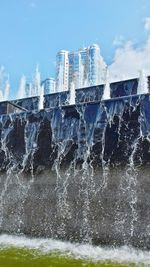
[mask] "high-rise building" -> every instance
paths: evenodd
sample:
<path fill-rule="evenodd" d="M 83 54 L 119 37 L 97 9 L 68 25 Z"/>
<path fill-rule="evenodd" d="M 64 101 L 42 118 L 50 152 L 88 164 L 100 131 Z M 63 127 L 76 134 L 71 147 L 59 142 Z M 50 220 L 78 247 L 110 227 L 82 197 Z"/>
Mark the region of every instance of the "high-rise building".
<path fill-rule="evenodd" d="M 70 89 L 73 83 L 76 89 L 88 86 L 98 85 L 104 82 L 106 69 L 106 65 L 101 55 L 100 54 L 100 49 L 98 45 L 94 44 L 86 48 L 80 49 L 79 50 L 74 52 L 70 52 L 63 50 L 62 50 L 57 54 L 56 61 L 56 91 L 62 91 Z"/>
<path fill-rule="evenodd" d="M 68 90 L 68 77 L 69 73 L 68 58 L 68 51 L 62 50 L 58 52 L 56 58 L 56 90 L 57 92 L 62 91 Z"/>
<path fill-rule="evenodd" d="M 97 85 L 103 83 L 104 81 L 106 69 L 106 64 L 103 59 L 100 53 L 100 49 L 98 45 L 96 44 L 92 44 L 94 45 L 89 46 L 88 51 L 88 81 L 89 85 Z"/>
<path fill-rule="evenodd" d="M 42 80 L 41 86 L 45 87 L 44 88 L 44 94 L 48 94 L 53 93 L 55 92 L 56 82 L 54 78 L 50 77 L 51 78 L 48 78 L 43 81 Z"/>
<path fill-rule="evenodd" d="M 89 61 L 88 52 L 88 48 L 85 48 L 81 49 L 77 52 L 79 53 L 81 58 L 80 67 L 80 87 L 85 87 L 89 85 L 88 80 L 88 69 Z"/>
<path fill-rule="evenodd" d="M 69 53 L 69 90 L 71 87 L 72 83 L 74 83 L 75 88 L 80 88 L 88 86 L 88 48 L 83 48 L 85 49 L 81 49 L 76 52 L 73 52 Z"/>
<path fill-rule="evenodd" d="M 72 84 L 73 83 L 75 87 L 75 88 L 79 88 L 80 86 L 80 80 L 81 64 L 81 57 L 79 53 L 77 52 L 72 52 L 68 54 L 69 62 L 69 78 L 68 83 L 69 89 L 71 88 Z"/>

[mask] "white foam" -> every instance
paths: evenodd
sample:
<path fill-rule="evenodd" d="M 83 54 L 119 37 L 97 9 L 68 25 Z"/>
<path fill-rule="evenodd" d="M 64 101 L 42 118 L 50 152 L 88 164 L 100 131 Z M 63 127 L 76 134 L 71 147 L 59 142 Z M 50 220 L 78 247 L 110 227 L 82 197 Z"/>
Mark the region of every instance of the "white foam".
<path fill-rule="evenodd" d="M 50 239 L 34 238 L 30 238 L 23 236 L 17 236 L 2 234 L 4 235 L 0 235 L 0 248 L 9 247 L 11 246 L 19 248 L 35 249 L 43 253 L 48 253 L 57 252 L 67 256 L 72 256 L 79 259 L 85 259 L 95 261 L 110 261 L 122 263 L 127 263 L 146 264 L 150 264 L 150 251 L 144 251 L 136 249 L 126 246 L 115 248 L 97 246 L 93 246 L 89 244 L 71 243 L 69 242 Z"/>

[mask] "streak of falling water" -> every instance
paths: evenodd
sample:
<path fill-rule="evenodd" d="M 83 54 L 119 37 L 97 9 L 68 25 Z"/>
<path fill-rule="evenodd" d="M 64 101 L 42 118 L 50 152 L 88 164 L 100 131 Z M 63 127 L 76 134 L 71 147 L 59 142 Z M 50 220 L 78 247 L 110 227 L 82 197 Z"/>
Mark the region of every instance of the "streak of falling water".
<path fill-rule="evenodd" d="M 27 196 L 29 190 L 34 181 L 33 168 L 33 155 L 35 151 L 37 142 L 38 125 L 36 123 L 30 124 L 27 120 L 25 127 L 25 134 L 24 138 L 25 144 L 25 152 L 24 157 L 22 163 L 21 170 L 18 170 L 18 163 L 13 154 L 7 147 L 7 140 L 9 140 L 9 133 L 12 131 L 13 125 L 11 122 L 8 128 L 2 127 L 1 140 L 1 148 L 3 152 L 4 150 L 5 156 L 5 160 L 9 162 L 7 169 L 6 175 L 1 176 L 1 180 L 2 188 L 0 192 L 0 227 L 2 227 L 3 220 L 4 216 L 3 215 L 5 211 L 5 205 L 7 208 L 7 201 L 9 204 L 9 197 L 5 197 L 11 195 L 8 193 L 14 194 L 13 198 L 14 198 L 17 204 L 19 199 L 19 205 L 17 205 L 17 214 L 15 215 L 13 223 L 15 222 L 16 231 L 20 231 L 22 223 L 24 223 L 22 219 L 24 215 L 23 204 Z M 28 163 L 30 163 L 31 175 L 31 180 L 22 179 L 22 173 Z M 11 115 L 9 117 L 12 122 Z M 3 126 L 3 121 L 1 121 L 1 122 Z"/>
<path fill-rule="evenodd" d="M 56 218 L 59 217 L 57 233 L 61 236 L 65 236 L 66 219 L 70 218 L 69 206 L 67 202 L 68 191 L 67 188 L 69 183 L 70 173 L 69 168 L 65 171 L 61 172 L 61 160 L 65 157 L 67 142 L 67 140 L 62 140 L 59 143 L 59 139 L 62 138 L 63 133 L 62 128 L 58 129 L 58 119 L 56 115 L 55 117 L 55 113 L 52 113 L 52 117 L 51 121 L 52 127 L 52 139 L 54 146 L 54 151 L 55 149 L 55 144 L 57 144 L 57 156 L 54 162 L 52 169 L 56 174 L 56 185 L 55 189 L 56 195 L 56 215 L 55 213 Z M 60 121 L 61 125 L 63 121 L 63 118 L 61 118 L 61 123 Z M 57 225 L 55 225 L 55 228 L 57 228 Z M 68 134 L 69 136 L 69 131 Z"/>
<path fill-rule="evenodd" d="M 124 240 L 126 241 L 134 236 L 134 232 L 137 220 L 138 220 L 137 205 L 137 180 L 138 172 L 136 168 L 134 163 L 135 153 L 136 153 L 139 141 L 139 137 L 133 142 L 132 146 L 132 150 L 131 154 L 129 158 L 129 163 L 127 167 L 126 168 L 124 175 L 122 175 L 121 180 L 119 187 L 118 204 L 117 203 L 116 216 L 116 223 L 115 221 L 116 226 L 116 230 L 118 233 L 122 233 L 124 236 Z M 126 214 L 121 211 L 122 205 L 126 211 Z M 128 205 L 128 210 L 127 208 Z"/>
<path fill-rule="evenodd" d="M 33 160 L 34 154 L 37 148 L 37 143 L 38 133 L 40 125 L 36 122 L 32 123 L 30 123 L 27 119 L 24 132 L 25 148 L 25 152 L 22 164 L 22 168 L 21 172 L 23 172 L 25 169 L 26 165 L 30 164 L 31 173 L 32 177 L 32 180 L 34 180 L 33 169 Z"/>
<path fill-rule="evenodd" d="M 138 83 L 137 94 L 144 94 L 149 92 L 148 84 L 148 80 L 144 70 L 140 70 L 139 75 L 139 79 Z"/>
<path fill-rule="evenodd" d="M 3 152 L 4 150 L 6 160 L 9 160 L 9 166 L 7 170 L 6 176 L 6 180 L 4 176 L 4 184 L 1 191 L 0 198 L 0 227 L 1 227 L 3 220 L 4 205 L 4 201 L 5 195 L 7 191 L 8 186 L 11 180 L 11 174 L 10 176 L 11 170 L 12 170 L 14 166 L 12 165 L 11 167 L 11 154 L 10 154 L 8 149 L 7 146 L 7 137 L 10 131 L 12 126 L 10 125 L 11 126 L 5 129 L 5 128 L 2 129 L 1 138 L 1 148 Z M 1 116 L 1 123 L 3 118 Z M 1 182 L 3 182 L 2 180 Z M 11 120 L 11 117 L 10 118 Z M 13 157 L 12 158 L 13 160 Z"/>
<path fill-rule="evenodd" d="M 102 168 L 102 183 L 101 187 L 103 191 L 107 186 L 108 180 L 109 170 L 109 166 L 107 162 L 106 162 L 104 158 L 105 146 L 105 137 L 106 133 L 107 123 L 106 123 L 103 130 L 102 137 L 102 150 L 101 154 Z"/>
<path fill-rule="evenodd" d="M 79 172 L 76 169 L 76 176 L 77 176 L 81 177 L 79 183 L 80 184 L 79 193 L 78 197 L 82 204 L 82 222 L 80 232 L 80 237 L 81 235 L 83 241 L 86 242 L 91 242 L 91 231 L 90 218 L 91 214 L 90 208 L 90 204 L 96 193 L 96 188 L 94 180 L 94 171 L 91 163 L 90 156 L 90 151 L 93 144 L 93 135 L 95 127 L 95 123 L 88 124 L 85 119 L 84 116 L 86 109 L 86 107 L 82 107 L 82 110 L 78 109 L 78 111 L 80 115 L 79 127 L 78 136 L 78 157 L 83 159 L 82 168 Z"/>
<path fill-rule="evenodd" d="M 100 178 L 101 180 L 100 188 L 101 192 L 105 190 L 107 188 L 110 171 L 109 168 L 109 159 L 108 162 L 105 158 L 105 153 L 106 139 L 105 141 L 106 136 L 106 132 L 108 124 L 111 126 L 111 123 L 113 119 L 115 111 L 113 110 L 112 110 L 108 112 L 106 107 L 104 102 L 104 104 L 101 104 L 101 110 L 104 110 L 106 117 L 105 124 L 104 122 L 102 133 L 101 142 L 102 146 L 101 155 L 102 173 Z"/>
<path fill-rule="evenodd" d="M 81 196 L 83 199 L 83 217 L 81 229 L 81 236 L 83 236 L 83 241 L 86 242 L 90 242 L 91 240 L 90 236 L 91 230 L 90 231 L 89 217 L 88 219 L 90 212 L 90 199 L 89 195 L 90 177 L 89 168 L 86 157 L 82 166 L 83 171 L 81 181 L 81 187 L 80 192 Z"/>
<path fill-rule="evenodd" d="M 66 218 L 67 220 L 71 217 L 70 208 L 67 200 L 68 196 L 68 189 L 69 181 L 71 177 L 72 169 L 70 164 L 70 167 L 63 173 L 62 173 L 60 168 L 61 160 L 61 156 L 64 156 L 65 152 L 65 147 L 66 149 L 65 143 L 63 143 L 59 146 L 58 150 L 58 154 L 54 164 L 53 169 L 55 169 L 56 173 L 56 178 L 57 176 L 56 183 L 56 188 L 55 188 L 57 199 L 57 216 L 59 216 L 61 220 L 61 224 L 59 225 L 58 232 L 61 236 L 65 237 L 66 231 L 65 232 L 66 222 Z"/>
<path fill-rule="evenodd" d="M 137 171 L 134 162 L 134 157 L 137 150 L 137 147 L 139 142 L 139 138 L 137 138 L 133 144 L 132 151 L 131 155 L 129 159 L 129 168 L 128 168 L 126 173 L 128 181 L 129 181 L 130 198 L 130 202 L 129 202 L 132 213 L 131 221 L 130 226 L 131 227 L 130 230 L 131 237 L 133 236 L 134 232 L 134 225 L 137 221 L 138 218 L 136 209 L 137 199 L 137 190 L 136 192 L 137 184 Z"/>

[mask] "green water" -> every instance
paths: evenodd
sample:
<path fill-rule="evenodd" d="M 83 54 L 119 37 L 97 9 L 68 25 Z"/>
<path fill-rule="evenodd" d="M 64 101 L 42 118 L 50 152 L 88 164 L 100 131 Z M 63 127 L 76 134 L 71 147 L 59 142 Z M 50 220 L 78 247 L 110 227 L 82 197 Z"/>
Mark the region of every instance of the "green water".
<path fill-rule="evenodd" d="M 139 266 L 146 267 L 150 266 L 150 265 L 146 265 L 142 264 L 142 265 L 122 263 L 123 264 L 108 262 L 109 261 L 103 262 L 97 262 L 80 259 L 76 259 L 70 256 L 70 257 L 57 254 L 59 253 L 46 254 L 42 254 L 39 252 L 34 250 L 15 248 L 3 248 L 1 249 L 0 250 L 0 267 L 29 267 L 27 266 L 34 267 L 134 267 Z"/>
<path fill-rule="evenodd" d="M 31 238 L 21 235 L 12 235 L 2 234 L 0 237 L 0 267 L 66 267 L 150 267 L 150 251 L 146 251 L 134 248 L 129 246 L 115 247 L 110 247 L 94 246 L 90 244 L 78 243 L 74 243 L 52 239 L 46 238 Z"/>

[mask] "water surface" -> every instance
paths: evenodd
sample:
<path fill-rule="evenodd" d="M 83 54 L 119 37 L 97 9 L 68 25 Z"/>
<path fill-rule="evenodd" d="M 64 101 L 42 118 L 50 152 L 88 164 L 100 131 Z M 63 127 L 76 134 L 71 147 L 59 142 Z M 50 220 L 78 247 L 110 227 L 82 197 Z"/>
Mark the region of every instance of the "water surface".
<path fill-rule="evenodd" d="M 85 244 L 73 243 L 62 241 L 50 239 L 30 238 L 23 236 L 1 235 L 0 238 L 0 267 L 25 267 L 29 266 L 34 267 L 71 267 L 69 266 L 78 267 L 82 266 L 85 267 L 137 267 L 150 267 L 150 251 L 144 251 L 125 246 L 118 248 L 95 246 L 89 244 Z"/>

